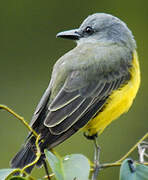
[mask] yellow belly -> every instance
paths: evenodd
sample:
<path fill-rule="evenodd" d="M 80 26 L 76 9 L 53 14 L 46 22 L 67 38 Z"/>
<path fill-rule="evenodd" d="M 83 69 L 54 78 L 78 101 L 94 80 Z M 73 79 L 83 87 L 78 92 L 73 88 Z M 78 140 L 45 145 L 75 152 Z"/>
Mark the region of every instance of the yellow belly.
<path fill-rule="evenodd" d="M 135 50 L 133 58 L 133 66 L 131 69 L 131 78 L 129 82 L 126 85 L 119 89 L 114 91 L 110 96 L 105 105 L 102 112 L 101 112 L 85 126 L 84 130 L 86 131 L 87 130 L 90 136 L 98 132 L 99 134 L 103 132 L 103 131 L 112 121 L 116 119 L 122 114 L 128 111 L 128 110 L 132 104 L 135 97 L 139 88 L 140 82 L 140 72 L 137 54 Z"/>

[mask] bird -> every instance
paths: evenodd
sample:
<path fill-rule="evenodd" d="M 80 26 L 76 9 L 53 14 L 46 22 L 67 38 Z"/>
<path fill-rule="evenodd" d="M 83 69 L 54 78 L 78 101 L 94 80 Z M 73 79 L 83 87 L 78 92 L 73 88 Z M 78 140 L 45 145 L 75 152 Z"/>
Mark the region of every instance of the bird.
<path fill-rule="evenodd" d="M 123 21 L 112 15 L 104 13 L 95 13 L 87 17 L 78 28 L 71 30 L 59 32 L 55 37 L 72 40 L 76 42 L 76 46 L 71 50 L 58 59 L 54 66 L 49 84 L 36 108 L 30 123 L 30 125 L 35 132 L 40 135 L 39 146 L 42 154 L 36 165 L 40 167 L 43 163 L 45 158 L 44 151 L 46 149 L 50 150 L 58 145 L 70 137 L 78 131 L 84 131 L 89 139 L 94 138 L 97 134 L 100 135 L 106 127 L 121 115 L 129 110 L 138 91 L 140 84 L 140 70 L 136 42 L 131 31 Z M 36 147 L 35 145 L 36 137 L 30 132 L 20 150 L 11 161 L 11 168 L 22 168 L 34 161 L 36 157 Z M 34 165 L 25 169 L 27 173 L 31 173 Z"/>

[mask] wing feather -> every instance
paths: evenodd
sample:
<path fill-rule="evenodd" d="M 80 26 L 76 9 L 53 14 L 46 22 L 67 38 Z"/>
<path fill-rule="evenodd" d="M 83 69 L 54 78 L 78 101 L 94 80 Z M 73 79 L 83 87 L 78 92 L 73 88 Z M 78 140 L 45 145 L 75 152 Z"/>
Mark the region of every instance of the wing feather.
<path fill-rule="evenodd" d="M 68 93 L 62 88 L 60 92 L 59 93 L 51 103 L 49 107 L 49 110 L 52 111 L 57 111 L 57 110 L 62 108 L 67 105 L 73 101 L 74 101 L 81 96 L 78 94 L 78 90 L 71 92 Z"/>
<path fill-rule="evenodd" d="M 79 95 L 74 94 L 79 97 L 75 99 L 68 104 L 61 108 L 59 109 L 58 107 L 57 111 L 49 111 L 49 112 L 46 117 L 44 124 L 49 128 L 52 134 L 54 134 L 58 135 L 66 131 L 71 127 L 81 118 L 87 113 L 91 111 L 91 108 L 93 112 L 93 107 L 96 107 L 97 103 L 98 105 L 98 110 L 94 110 L 97 112 L 98 112 L 105 102 L 105 99 L 111 94 L 113 90 L 119 88 L 121 84 L 123 84 L 127 78 L 128 77 L 122 77 L 113 81 L 101 83 L 96 84 L 96 88 L 92 82 L 92 85 L 95 90 L 94 92 L 95 96 L 93 95 L 89 97 L 82 97 L 79 93 Z M 64 94 L 69 93 L 71 94 L 73 92 L 66 92 L 65 90 Z M 85 91 L 83 87 L 83 91 L 79 91 L 82 93 L 83 92 L 84 93 Z M 89 85 L 90 89 L 92 89 L 91 85 L 90 87 Z M 62 98 L 62 96 L 58 96 L 61 98 Z M 70 97 L 68 94 L 67 97 Z M 85 88 L 88 89 L 88 87 Z M 95 116 L 95 111 L 94 114 Z"/>
<path fill-rule="evenodd" d="M 82 97 L 80 97 L 76 99 L 72 101 L 72 102 L 61 108 L 56 111 L 49 111 L 49 112 L 46 117 L 45 122 L 46 126 L 48 127 L 52 127 L 57 125 L 64 121 L 65 121 L 65 119 L 76 111 L 81 105 L 85 99 Z"/>
<path fill-rule="evenodd" d="M 91 104 L 92 98 L 87 98 L 80 106 L 79 108 L 78 108 L 69 116 L 63 121 L 59 124 L 55 126 L 50 128 L 50 132 L 51 130 L 52 134 L 56 134 L 57 135 L 62 133 L 69 129 L 74 123 L 76 123 L 85 112 L 89 106 L 90 102 Z"/>

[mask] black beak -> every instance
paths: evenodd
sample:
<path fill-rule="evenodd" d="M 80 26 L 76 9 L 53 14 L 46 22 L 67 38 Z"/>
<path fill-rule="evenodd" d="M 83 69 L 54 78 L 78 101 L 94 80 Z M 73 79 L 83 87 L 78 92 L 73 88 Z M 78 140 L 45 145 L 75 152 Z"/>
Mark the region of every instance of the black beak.
<path fill-rule="evenodd" d="M 78 29 L 73 29 L 75 30 L 70 30 L 58 33 L 56 36 L 57 37 L 69 39 L 74 40 L 79 40 L 81 36 L 78 32 Z"/>

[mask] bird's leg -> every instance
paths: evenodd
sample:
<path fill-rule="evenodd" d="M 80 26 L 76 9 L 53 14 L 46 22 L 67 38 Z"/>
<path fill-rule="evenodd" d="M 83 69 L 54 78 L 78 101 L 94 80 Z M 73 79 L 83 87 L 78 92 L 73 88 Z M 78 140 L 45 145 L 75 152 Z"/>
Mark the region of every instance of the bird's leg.
<path fill-rule="evenodd" d="M 97 180 L 98 175 L 100 167 L 99 168 L 100 162 L 99 163 L 100 155 L 100 146 L 99 146 L 97 141 L 97 137 L 95 137 L 94 140 L 95 149 L 94 156 L 94 170 L 92 176 L 92 180 Z"/>
<path fill-rule="evenodd" d="M 47 174 L 47 179 L 50 180 L 51 180 L 48 169 L 47 165 L 45 160 L 43 158 L 43 165 L 45 170 L 46 176 Z"/>
<path fill-rule="evenodd" d="M 92 175 L 92 179 L 90 180 L 97 180 L 98 175 L 100 167 L 99 165 L 100 153 L 100 146 L 98 144 L 97 139 L 98 135 L 96 134 L 95 134 L 91 136 L 88 135 L 84 133 L 84 136 L 89 140 L 93 140 L 94 142 L 95 149 L 94 156 L 94 170 Z"/>

